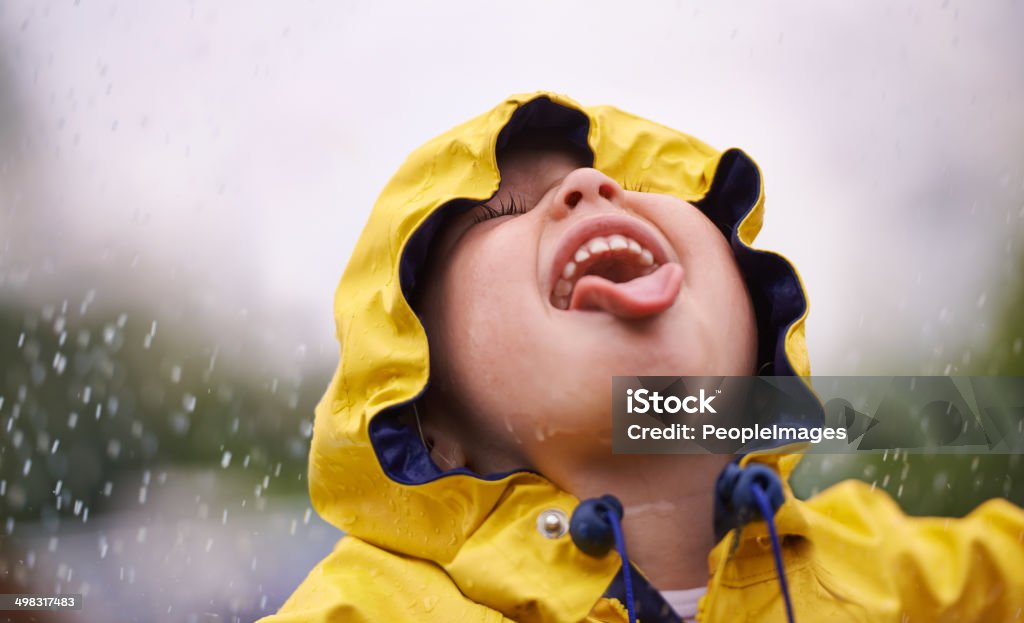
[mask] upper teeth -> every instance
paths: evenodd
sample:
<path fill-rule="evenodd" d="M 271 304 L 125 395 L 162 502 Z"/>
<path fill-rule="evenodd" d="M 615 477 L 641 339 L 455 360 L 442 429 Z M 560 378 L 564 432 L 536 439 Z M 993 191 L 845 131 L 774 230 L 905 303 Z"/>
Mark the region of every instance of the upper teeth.
<path fill-rule="evenodd" d="M 578 247 L 570 260 L 566 262 L 554 287 L 551 299 L 554 306 L 561 309 L 568 309 L 570 296 L 579 273 L 578 269 L 581 264 L 586 263 L 592 258 L 608 254 L 625 252 L 630 255 L 636 256 L 640 265 L 648 267 L 644 274 L 648 274 L 656 269 L 653 253 L 631 238 L 618 234 L 607 236 L 596 236 L 586 241 Z"/>

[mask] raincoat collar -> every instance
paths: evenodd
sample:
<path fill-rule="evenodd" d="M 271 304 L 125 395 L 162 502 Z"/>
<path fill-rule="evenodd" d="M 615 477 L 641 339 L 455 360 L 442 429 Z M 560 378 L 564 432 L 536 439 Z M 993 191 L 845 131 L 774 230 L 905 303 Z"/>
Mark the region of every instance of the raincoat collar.
<path fill-rule="evenodd" d="M 536 482 L 524 482 L 497 506 L 478 531 L 468 539 L 455 559 L 443 566 L 464 594 L 476 601 L 487 605 L 518 621 L 559 621 L 584 619 L 602 597 L 614 599 L 620 604 L 625 604 L 625 590 L 619 557 L 614 550 L 601 558 L 591 558 L 578 550 L 567 535 L 554 539 L 546 538 L 538 527 L 538 519 L 554 508 L 570 515 L 580 502 L 577 498 L 553 489 L 545 480 L 538 478 Z M 709 589 L 701 608 L 713 608 L 712 600 L 719 586 L 741 584 L 755 577 L 772 580 L 776 577 L 766 523 L 754 521 L 726 533 L 708 555 Z M 809 526 L 804 503 L 794 497 L 787 480 L 802 456 L 795 453 L 754 453 L 738 459 L 741 467 L 757 464 L 767 466 L 777 473 L 784 487 L 786 501 L 774 517 L 776 529 L 787 545 L 783 554 L 788 570 L 797 571 L 805 562 L 792 549 L 806 536 Z M 677 623 L 679 619 L 639 568 L 633 567 L 633 586 L 637 608 L 645 623 Z"/>

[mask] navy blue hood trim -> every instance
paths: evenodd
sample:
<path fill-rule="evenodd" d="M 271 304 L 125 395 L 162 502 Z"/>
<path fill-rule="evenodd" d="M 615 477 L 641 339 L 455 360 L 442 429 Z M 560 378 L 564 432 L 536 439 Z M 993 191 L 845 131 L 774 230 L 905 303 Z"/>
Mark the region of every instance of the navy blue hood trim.
<path fill-rule="evenodd" d="M 804 314 L 806 302 L 794 269 L 784 258 L 773 253 L 749 249 L 738 240 L 737 226 L 755 206 L 760 193 L 761 179 L 756 166 L 743 151 L 732 149 L 723 154 L 708 194 L 696 204 L 717 226 L 730 243 L 751 296 L 757 320 L 759 340 L 758 351 L 759 375 L 793 375 L 794 371 L 785 352 L 785 336 L 789 327 Z M 443 471 L 433 464 L 417 431 L 403 424 L 400 417 L 415 399 L 379 412 L 369 424 L 369 437 L 382 468 L 392 480 L 405 484 L 422 484 L 446 475 L 463 474 L 498 481 L 515 472 L 481 475 L 465 468 Z M 497 148 L 501 148 L 518 132 L 538 129 L 561 133 L 569 142 L 590 152 L 587 142 L 589 120 L 585 113 L 556 104 L 545 96 L 521 105 L 498 135 Z M 401 256 L 399 271 L 403 294 L 415 307 L 416 295 L 433 241 L 449 219 L 471 208 L 477 202 L 467 199 L 457 199 L 436 210 L 412 236 Z"/>
<path fill-rule="evenodd" d="M 790 326 L 804 315 L 807 303 L 794 267 L 783 257 L 774 253 L 746 247 L 739 239 L 738 226 L 755 205 L 761 191 L 761 178 L 757 167 L 745 153 L 736 149 L 730 149 L 723 154 L 710 189 L 706 196 L 696 204 L 719 228 L 729 241 L 744 279 L 754 307 L 758 333 L 758 376 L 791 376 L 796 374 L 785 352 L 785 338 Z"/>

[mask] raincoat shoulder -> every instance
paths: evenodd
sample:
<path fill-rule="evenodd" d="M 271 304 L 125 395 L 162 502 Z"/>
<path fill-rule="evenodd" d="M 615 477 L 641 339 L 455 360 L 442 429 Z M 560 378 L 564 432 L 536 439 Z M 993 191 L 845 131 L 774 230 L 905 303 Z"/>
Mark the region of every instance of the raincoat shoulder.
<path fill-rule="evenodd" d="M 905 515 L 887 493 L 854 480 L 841 482 L 807 501 L 797 500 L 787 488 L 787 500 L 776 516 L 776 525 L 784 540 L 784 561 L 796 621 L 906 622 L 911 621 L 1012 621 L 1024 616 L 1024 510 L 1002 499 L 989 500 L 963 518 L 913 517 Z M 710 553 L 709 566 L 713 572 L 709 590 L 703 601 L 700 620 L 710 623 L 741 620 L 786 621 L 764 522 L 753 522 L 738 532 L 732 532 Z M 784 475 L 791 466 L 782 465 Z"/>
<path fill-rule="evenodd" d="M 469 623 L 498 623 L 508 620 L 498 612 L 476 603 L 464 596 L 441 568 L 430 562 L 386 551 L 353 537 L 348 536 L 341 539 L 330 555 L 318 564 L 275 615 L 261 619 L 261 623 L 337 623 L 439 621 L 457 621 Z"/>
<path fill-rule="evenodd" d="M 415 623 L 514 623 L 500 612 L 475 602 L 466 597 L 440 567 L 430 562 L 392 553 L 351 537 L 343 537 L 332 553 L 317 565 L 276 614 L 262 619 L 258 623 L 362 623 L 366 622 Z M 628 617 L 622 604 L 616 599 L 600 598 L 581 623 L 628 623 Z"/>

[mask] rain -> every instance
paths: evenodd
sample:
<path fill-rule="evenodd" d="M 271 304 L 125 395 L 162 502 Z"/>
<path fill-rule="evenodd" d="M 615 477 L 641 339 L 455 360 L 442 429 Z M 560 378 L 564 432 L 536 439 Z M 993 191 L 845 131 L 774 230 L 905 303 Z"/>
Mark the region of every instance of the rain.
<path fill-rule="evenodd" d="M 758 161 L 768 187 L 766 223 L 757 244 L 786 254 L 800 270 L 811 299 L 807 341 L 816 375 L 1024 375 L 1024 103 L 1023 4 L 940 1 L 910 6 L 881 3 L 740 5 L 675 1 L 646 7 L 624 20 L 622 2 L 520 3 L 519 12 L 495 14 L 468 0 L 426 7 L 364 2 L 330 4 L 7 2 L 0 11 L 0 593 L 82 593 L 85 607 L 76 613 L 36 613 L 38 621 L 250 621 L 275 611 L 342 534 L 311 509 L 305 477 L 315 409 L 337 363 L 331 296 L 376 195 L 405 156 L 424 140 L 518 92 L 551 88 L 591 104 L 609 103 L 692 133 L 719 147 L 741 146 Z M 894 451 L 868 456 L 813 456 L 802 462 L 792 485 L 805 498 L 849 477 L 888 491 L 909 513 L 959 516 L 996 495 L 1024 504 L 1024 462 L 1019 455 L 931 456 Z"/>

